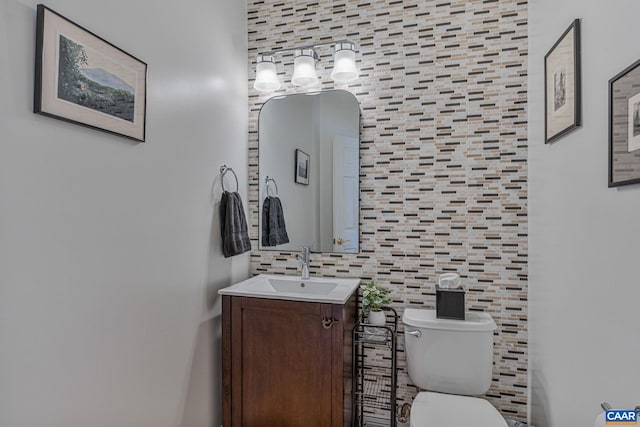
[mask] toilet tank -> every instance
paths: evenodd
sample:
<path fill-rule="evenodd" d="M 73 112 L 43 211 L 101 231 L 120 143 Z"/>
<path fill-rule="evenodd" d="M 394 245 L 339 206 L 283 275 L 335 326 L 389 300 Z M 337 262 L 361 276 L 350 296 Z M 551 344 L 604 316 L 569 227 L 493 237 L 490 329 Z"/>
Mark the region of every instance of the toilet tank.
<path fill-rule="evenodd" d="M 491 386 L 493 358 L 493 333 L 497 325 L 488 313 L 467 312 L 464 320 L 437 319 L 435 310 L 417 309 L 409 309 L 404 310 L 402 319 L 405 326 L 405 349 L 408 373 L 414 385 L 424 390 L 461 395 L 483 395 Z"/>

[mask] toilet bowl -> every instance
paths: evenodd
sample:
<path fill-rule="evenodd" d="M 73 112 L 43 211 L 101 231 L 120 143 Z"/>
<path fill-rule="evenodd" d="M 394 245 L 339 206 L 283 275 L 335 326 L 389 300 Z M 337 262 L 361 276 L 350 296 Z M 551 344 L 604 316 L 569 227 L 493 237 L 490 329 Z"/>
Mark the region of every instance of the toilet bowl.
<path fill-rule="evenodd" d="M 506 422 L 499 412 L 487 401 L 480 398 L 432 392 L 420 392 L 414 400 L 411 409 L 410 427 L 507 427 Z"/>
<path fill-rule="evenodd" d="M 464 320 L 438 319 L 434 310 L 414 309 L 405 309 L 402 319 L 405 326 L 405 346 L 408 374 L 414 384 L 422 390 L 415 398 L 411 407 L 410 427 L 507 427 L 506 421 L 500 414 L 486 399 L 470 396 L 484 395 L 491 385 L 493 353 L 493 332 L 497 326 L 488 313 L 467 312 Z"/>

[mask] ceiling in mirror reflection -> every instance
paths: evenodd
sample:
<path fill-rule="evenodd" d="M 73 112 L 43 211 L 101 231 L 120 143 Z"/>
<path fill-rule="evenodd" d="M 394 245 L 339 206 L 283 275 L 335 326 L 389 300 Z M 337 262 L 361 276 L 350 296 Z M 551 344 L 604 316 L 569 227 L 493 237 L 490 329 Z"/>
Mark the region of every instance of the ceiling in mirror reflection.
<path fill-rule="evenodd" d="M 259 117 L 259 188 L 260 206 L 259 212 L 260 250 L 298 251 L 304 246 L 308 246 L 314 252 L 359 253 L 359 146 L 360 108 L 355 95 L 343 90 L 315 92 L 313 97 L 308 94 L 298 94 L 272 98 L 263 105 Z M 277 186 L 277 195 L 273 190 Z"/>

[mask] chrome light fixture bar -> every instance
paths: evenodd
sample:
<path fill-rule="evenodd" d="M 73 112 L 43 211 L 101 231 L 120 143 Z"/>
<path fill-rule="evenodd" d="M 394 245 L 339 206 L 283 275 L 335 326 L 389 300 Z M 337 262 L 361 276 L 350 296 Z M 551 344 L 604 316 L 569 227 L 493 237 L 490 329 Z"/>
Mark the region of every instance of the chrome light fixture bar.
<path fill-rule="evenodd" d="M 355 44 L 347 40 L 342 40 L 335 42 L 330 42 L 263 53 L 258 55 L 256 61 L 256 77 L 254 83 L 254 88 L 259 91 L 266 92 L 272 92 L 279 89 L 281 85 L 277 75 L 275 55 L 294 51 L 294 69 L 291 81 L 293 85 L 300 87 L 307 88 L 317 85 L 318 79 L 316 66 L 320 59 L 316 51 L 317 47 L 334 45 L 334 66 L 330 76 L 334 81 L 342 84 L 351 82 L 357 79 L 359 74 L 355 58 Z"/>

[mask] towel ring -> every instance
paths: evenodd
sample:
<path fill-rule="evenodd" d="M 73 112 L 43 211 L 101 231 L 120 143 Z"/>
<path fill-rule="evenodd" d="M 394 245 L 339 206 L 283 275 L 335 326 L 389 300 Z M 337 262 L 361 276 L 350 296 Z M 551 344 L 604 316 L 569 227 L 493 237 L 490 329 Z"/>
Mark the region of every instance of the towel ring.
<path fill-rule="evenodd" d="M 276 181 L 268 176 L 266 176 L 265 179 L 265 188 L 266 186 L 265 192 L 268 197 L 270 196 L 269 192 L 270 186 L 269 187 L 270 182 L 274 182 L 272 183 L 274 184 L 276 193 L 275 192 L 275 197 L 278 197 L 278 193 L 279 193 Z"/>
<path fill-rule="evenodd" d="M 232 168 L 225 166 L 227 165 L 223 165 L 220 167 L 221 183 L 223 191 L 227 191 L 224 186 L 224 177 L 226 173 L 230 171 L 233 175 L 235 179 L 236 185 L 236 192 L 238 191 L 239 187 L 238 180 L 237 176 L 235 172 Z"/>

